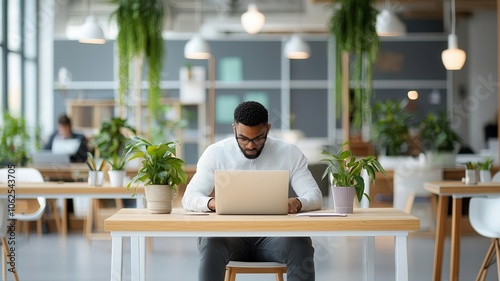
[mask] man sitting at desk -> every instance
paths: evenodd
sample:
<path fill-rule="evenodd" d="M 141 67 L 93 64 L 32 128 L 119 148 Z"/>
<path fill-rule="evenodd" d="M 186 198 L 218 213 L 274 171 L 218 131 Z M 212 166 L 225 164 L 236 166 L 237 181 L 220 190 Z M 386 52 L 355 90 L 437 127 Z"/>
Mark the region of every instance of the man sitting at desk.
<path fill-rule="evenodd" d="M 87 146 L 87 142 L 85 138 L 82 134 L 74 133 L 72 130 L 71 122 L 70 118 L 66 115 L 61 115 L 58 119 L 58 127 L 57 131 L 52 134 L 48 142 L 44 147 L 44 149 L 51 150 L 54 152 L 55 149 L 58 144 L 63 145 L 65 140 L 76 140 L 76 145 L 71 154 L 70 152 L 70 162 L 74 163 L 78 163 L 85 162 L 87 158 L 86 154 L 88 150 Z"/>
<path fill-rule="evenodd" d="M 183 207 L 189 211 L 215 211 L 215 198 L 209 197 L 214 188 L 214 170 L 288 170 L 290 175 L 290 183 L 298 197 L 288 199 L 288 213 L 321 209 L 322 205 L 322 195 L 316 182 L 309 171 L 307 159 L 296 146 L 275 138 L 267 136 L 271 126 L 268 122 L 268 111 L 264 106 L 256 102 L 249 101 L 239 104 L 234 112 L 234 120 L 233 129 L 235 136 L 210 145 L 199 159 L 196 172 L 187 187 L 182 200 Z M 200 237 L 198 243 L 200 258 L 198 281 L 224 281 L 225 267 L 230 260 L 239 261 L 271 261 L 285 263 L 288 271 L 286 280 L 302 280 L 311 281 L 315 280 L 315 274 L 313 257 L 314 251 L 310 237 Z"/>

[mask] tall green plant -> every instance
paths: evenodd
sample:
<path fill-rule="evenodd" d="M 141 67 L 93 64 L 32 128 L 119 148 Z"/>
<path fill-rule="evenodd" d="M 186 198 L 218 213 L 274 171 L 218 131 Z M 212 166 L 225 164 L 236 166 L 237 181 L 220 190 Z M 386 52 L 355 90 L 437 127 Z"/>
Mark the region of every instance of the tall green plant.
<path fill-rule="evenodd" d="M 373 89 L 372 85 L 373 77 L 373 66 L 376 60 L 378 52 L 378 36 L 376 30 L 376 19 L 378 12 L 375 8 L 373 0 L 332 0 L 333 4 L 330 6 L 333 10 L 328 27 L 331 34 L 335 40 L 336 62 L 336 96 L 337 112 L 341 113 L 342 83 L 343 79 L 342 66 L 342 54 L 345 52 L 351 55 L 352 63 L 350 74 L 352 84 L 354 92 L 354 96 L 351 102 L 354 128 L 360 129 L 363 122 L 371 123 L 371 102 L 373 94 Z"/>
<path fill-rule="evenodd" d="M 401 102 L 389 99 L 383 102 L 376 102 L 374 108 L 374 121 L 372 127 L 372 138 L 379 147 L 383 155 L 392 156 L 402 155 L 408 148 L 410 144 L 409 122 L 413 116 L 404 107 Z"/>
<path fill-rule="evenodd" d="M 126 130 L 135 135 L 137 130 L 126 123 L 128 120 L 116 117 L 108 121 L 103 122 L 100 129 L 99 133 L 94 136 L 93 143 L 97 148 L 99 152 L 99 156 L 104 159 L 109 159 L 116 155 L 122 155 L 125 146 L 128 139 L 128 135 L 124 134 Z"/>
<path fill-rule="evenodd" d="M 441 112 L 437 114 L 430 113 L 422 120 L 419 125 L 420 131 L 420 135 L 422 143 L 423 149 L 425 151 L 446 152 L 450 152 L 454 151 L 461 141 L 461 139 L 457 133 L 453 130 L 451 121 L 446 112 Z"/>
<path fill-rule="evenodd" d="M 25 165 L 29 158 L 28 155 L 29 144 L 30 138 L 26 121 L 23 117 L 15 117 L 8 112 L 4 112 L 0 130 L 0 162 L 5 163 Z"/>
<path fill-rule="evenodd" d="M 144 56 L 149 67 L 148 76 L 149 88 L 148 105 L 151 115 L 156 119 L 158 114 L 161 94 L 159 83 L 161 78 L 162 61 L 164 54 L 164 44 L 162 36 L 165 9 L 163 0 L 110 0 L 119 6 L 112 14 L 116 19 L 118 30 L 117 39 L 119 66 L 119 92 L 120 96 L 119 101 L 120 106 L 125 105 L 125 96 L 128 94 L 130 74 L 129 69 L 131 60 L 138 57 Z"/>

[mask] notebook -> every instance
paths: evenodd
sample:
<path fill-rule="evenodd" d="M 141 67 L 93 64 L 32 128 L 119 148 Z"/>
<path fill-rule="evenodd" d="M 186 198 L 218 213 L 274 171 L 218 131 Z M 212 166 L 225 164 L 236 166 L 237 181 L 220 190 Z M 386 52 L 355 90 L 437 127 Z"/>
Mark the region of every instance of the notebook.
<path fill-rule="evenodd" d="M 267 215 L 288 214 L 289 174 L 287 170 L 215 170 L 215 193 L 216 213 L 223 215 Z"/>
<path fill-rule="evenodd" d="M 50 150 L 40 150 L 42 151 L 33 152 L 32 157 L 33 166 L 34 165 L 68 165 L 70 162 L 70 157 L 68 154 L 58 153 L 54 153 Z"/>

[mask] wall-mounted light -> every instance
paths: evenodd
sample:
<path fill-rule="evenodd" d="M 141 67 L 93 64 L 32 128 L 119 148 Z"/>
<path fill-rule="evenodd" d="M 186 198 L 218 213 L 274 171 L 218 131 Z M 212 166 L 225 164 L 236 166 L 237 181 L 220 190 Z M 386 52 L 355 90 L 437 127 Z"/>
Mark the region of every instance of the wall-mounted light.
<path fill-rule="evenodd" d="M 310 57 L 310 48 L 308 44 L 298 35 L 292 35 L 290 39 L 285 43 L 284 52 L 285 56 L 290 59 L 306 59 Z"/>
<path fill-rule="evenodd" d="M 455 0 L 452 0 L 451 3 L 451 34 L 448 35 L 448 49 L 444 50 L 441 55 L 442 61 L 444 65 L 447 70 L 460 70 L 463 66 L 466 60 L 466 54 L 464 50 L 458 48 L 457 37 L 455 33 L 455 26 L 456 22 L 455 15 Z"/>
<path fill-rule="evenodd" d="M 245 31 L 250 34 L 255 34 L 259 32 L 263 27 L 265 22 L 265 16 L 261 13 L 258 10 L 256 4 L 250 4 L 249 3 L 247 12 L 243 13 L 241 17 L 241 22 Z"/>

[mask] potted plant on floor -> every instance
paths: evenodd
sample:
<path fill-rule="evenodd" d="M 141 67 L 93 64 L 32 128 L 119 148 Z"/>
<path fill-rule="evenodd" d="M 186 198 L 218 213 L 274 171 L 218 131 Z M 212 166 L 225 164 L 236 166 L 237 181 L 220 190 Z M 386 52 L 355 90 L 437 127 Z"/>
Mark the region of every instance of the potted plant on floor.
<path fill-rule="evenodd" d="M 336 153 L 330 153 L 329 151 L 323 150 L 322 154 L 327 156 L 327 158 L 320 160 L 328 162 L 328 166 L 323 174 L 324 179 L 328 174 L 331 180 L 335 211 L 341 213 L 353 213 L 353 205 L 355 194 L 360 203 L 364 195 L 370 200 L 369 195 L 365 193 L 365 183 L 361 174 L 363 169 L 366 170 L 369 180 L 373 182 L 375 179 L 375 175 L 378 171 L 385 175 L 385 170 L 377 160 L 375 156 L 368 156 L 359 160 L 353 155 L 348 141 L 345 141 Z"/>
<path fill-rule="evenodd" d="M 138 171 L 137 175 L 133 177 L 126 187 L 129 188 L 133 183 L 137 186 L 140 182 L 145 185 L 145 192 L 147 205 L 147 209 L 152 213 L 170 213 L 172 209 L 172 202 L 177 190 L 178 185 L 187 181 L 187 175 L 183 168 L 185 162 L 176 156 L 175 142 L 170 142 L 154 144 L 142 138 L 134 137 L 129 140 L 126 149 L 126 153 L 128 161 L 138 158 L 142 160 L 142 165 Z"/>

